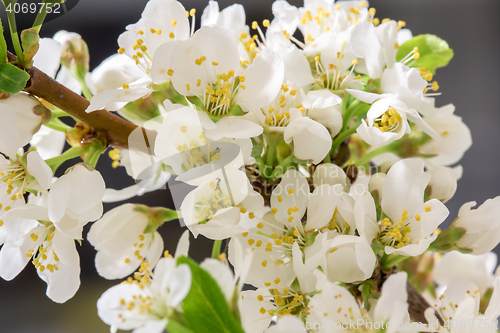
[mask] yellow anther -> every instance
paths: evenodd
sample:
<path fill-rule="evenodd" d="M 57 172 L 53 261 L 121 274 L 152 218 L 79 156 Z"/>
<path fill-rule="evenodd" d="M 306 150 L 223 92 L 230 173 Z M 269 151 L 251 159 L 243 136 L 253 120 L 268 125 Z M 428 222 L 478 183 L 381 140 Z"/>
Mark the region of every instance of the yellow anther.
<path fill-rule="evenodd" d="M 259 24 L 255 21 L 253 21 L 252 24 L 252 29 L 257 29 L 258 25 Z"/>
<path fill-rule="evenodd" d="M 265 261 L 262 261 L 261 265 L 264 267 L 268 266 L 267 265 L 267 260 L 263 260 Z"/>
<path fill-rule="evenodd" d="M 264 299 L 262 295 L 258 295 L 257 297 L 258 301 L 263 301 Z"/>
<path fill-rule="evenodd" d="M 212 65 L 214 66 L 218 66 L 219 63 L 214 61 L 212 61 Z"/>
<path fill-rule="evenodd" d="M 210 182 L 209 186 L 211 187 L 209 188 L 215 189 L 216 185 L 215 182 L 211 181 L 213 182 Z"/>
<path fill-rule="evenodd" d="M 274 284 L 278 285 L 281 281 L 280 278 L 276 278 L 274 281 Z"/>
<path fill-rule="evenodd" d="M 120 54 L 123 54 L 125 51 L 126 50 L 122 47 L 120 47 L 117 52 Z"/>
<path fill-rule="evenodd" d="M 282 202 L 282 197 L 283 196 L 279 195 L 277 197 L 278 202 L 282 203 L 280 202 Z"/>
<path fill-rule="evenodd" d="M 241 82 L 245 82 L 246 78 L 244 75 L 240 75 L 239 77 L 239 81 Z"/>
<path fill-rule="evenodd" d="M 125 258 L 124 261 L 126 264 L 130 263 L 130 259 L 129 258 Z"/>
<path fill-rule="evenodd" d="M 183 124 L 180 128 L 180 129 L 182 133 L 186 133 L 187 131 L 187 127 L 184 125 Z"/>
<path fill-rule="evenodd" d="M 266 18 L 263 22 L 263 26 L 265 27 L 269 27 L 270 23 L 271 22 L 267 19 Z"/>
<path fill-rule="evenodd" d="M 255 217 L 255 214 L 252 212 L 249 213 L 249 218 L 252 219 L 256 218 Z"/>
<path fill-rule="evenodd" d="M 173 69 L 169 69 L 167 72 L 167 73 L 169 76 L 173 76 L 174 74 L 174 70 Z"/>
<path fill-rule="evenodd" d="M 123 82 L 122 88 L 125 89 L 129 89 L 130 88 L 128 84 L 124 83 Z"/>
<path fill-rule="evenodd" d="M 242 214 L 246 213 L 246 209 L 244 207 L 240 207 L 240 211 Z"/>
<path fill-rule="evenodd" d="M 358 60 L 354 59 L 352 62 L 352 65 L 354 65 L 358 64 Z"/>
<path fill-rule="evenodd" d="M 293 234 L 294 234 L 295 237 L 298 237 L 299 235 L 299 231 L 298 230 L 294 230 Z"/>
<path fill-rule="evenodd" d="M 261 314 L 265 314 L 266 312 L 265 308 L 262 307 L 259 311 Z"/>
<path fill-rule="evenodd" d="M 191 9 L 189 13 L 191 15 L 189 16 L 194 16 L 196 12 L 196 9 L 194 8 L 192 9 Z"/>
<path fill-rule="evenodd" d="M 414 53 L 413 55 L 413 59 L 418 60 L 420 57 L 420 53 Z"/>
<path fill-rule="evenodd" d="M 259 222 L 256 226 L 258 227 L 256 228 L 262 229 L 264 226 L 262 222 Z"/>
<path fill-rule="evenodd" d="M 425 212 L 430 212 L 431 210 L 431 206 L 425 206 Z"/>
<path fill-rule="evenodd" d="M 277 208 L 272 208 L 271 211 L 273 214 L 276 214 L 278 210 Z"/>
<path fill-rule="evenodd" d="M 156 32 L 156 30 L 152 28 L 151 27 L 150 32 L 153 34 L 157 33 Z"/>
<path fill-rule="evenodd" d="M 439 90 L 439 86 L 437 81 L 435 81 L 431 84 L 433 85 L 431 86 L 434 91 L 435 91 Z"/>
<path fill-rule="evenodd" d="M 405 27 L 406 26 L 406 22 L 404 21 L 398 21 L 398 26 L 401 27 Z"/>
<path fill-rule="evenodd" d="M 253 239 L 249 239 L 247 242 L 249 246 L 252 246 L 255 242 L 255 240 Z"/>
<path fill-rule="evenodd" d="M 287 194 L 288 192 L 288 195 L 292 196 L 291 195 L 295 193 L 294 189 L 293 188 L 289 190 L 288 190 Z"/>
<path fill-rule="evenodd" d="M 190 84 L 188 83 L 186 83 L 186 90 L 189 91 L 190 91 Z"/>
<path fill-rule="evenodd" d="M 172 20 L 171 23 L 172 28 L 173 27 L 177 24 L 177 20 Z"/>
<path fill-rule="evenodd" d="M 172 32 L 170 32 L 169 35 L 170 38 L 173 39 L 175 38 L 175 34 Z"/>
<path fill-rule="evenodd" d="M 374 16 L 376 12 L 376 9 L 372 7 L 373 8 L 368 9 L 370 10 L 368 11 L 371 16 Z"/>
<path fill-rule="evenodd" d="M 366 7 L 368 4 L 368 2 L 366 1 L 362 1 L 359 5 L 360 8 Z"/>

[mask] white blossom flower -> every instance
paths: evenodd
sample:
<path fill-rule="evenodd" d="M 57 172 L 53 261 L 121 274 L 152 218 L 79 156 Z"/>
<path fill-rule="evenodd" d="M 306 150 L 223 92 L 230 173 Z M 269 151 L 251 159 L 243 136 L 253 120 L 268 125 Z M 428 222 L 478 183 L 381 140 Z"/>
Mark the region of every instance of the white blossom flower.
<path fill-rule="evenodd" d="M 461 177 L 462 172 L 462 168 L 459 164 L 459 166 L 452 168 L 441 166 L 431 169 L 425 172 L 432 175 L 427 188 L 430 193 L 429 196 L 430 199 L 436 198 L 437 199 L 444 203 L 451 199 L 455 193 L 457 188 L 457 182 Z"/>
<path fill-rule="evenodd" d="M 4 214 L 14 208 L 25 204 L 24 196 L 28 190 L 33 191 L 42 191 L 49 188 L 52 176 L 52 171 L 37 152 L 33 151 L 17 159 L 7 159 L 0 154 L 0 244 L 10 241 L 12 242 L 17 241 L 23 233 L 24 228 L 21 224 L 11 223 L 2 220 Z"/>
<path fill-rule="evenodd" d="M 60 131 L 54 130 L 45 126 L 41 126 L 40 130 L 34 134 L 30 142 L 30 146 L 35 147 L 37 151 L 43 159 L 47 159 L 55 157 L 61 155 L 66 141 L 65 133 Z"/>
<path fill-rule="evenodd" d="M 382 221 L 378 223 L 372 196 L 365 196 L 355 208 L 357 213 L 356 226 L 361 235 L 365 236 L 370 243 L 373 238 L 378 236 L 380 240 L 385 246 L 385 252 L 389 254 L 393 253 L 411 256 L 415 256 L 423 253 L 437 236 L 432 234 L 448 215 L 448 210 L 443 203 L 436 199 L 432 199 L 424 202 L 424 192 L 432 175 L 425 173 L 423 169 L 424 165 L 421 159 L 405 159 L 394 164 L 389 171 L 383 185 L 381 204 L 383 215 Z"/>
<path fill-rule="evenodd" d="M 330 151 L 332 143 L 332 139 L 327 129 L 321 124 L 307 117 L 303 117 L 292 120 L 285 130 L 284 137 L 286 143 L 291 143 L 293 140 L 293 150 L 296 157 L 302 160 L 312 160 L 314 164 L 320 163 Z"/>
<path fill-rule="evenodd" d="M 135 333 L 160 333 L 164 331 L 168 323 L 169 318 L 173 315 L 174 311 L 187 295 L 191 287 L 191 272 L 188 265 L 184 264 L 177 266 L 175 258 L 161 258 L 152 274 L 147 263 L 143 263 L 139 272 L 134 276 L 135 280 L 131 279 L 107 290 L 97 302 L 98 315 L 105 323 L 111 326 L 111 332 L 115 332 L 119 329 L 124 330 L 131 330 Z"/>
<path fill-rule="evenodd" d="M 197 107 L 212 117 L 217 119 L 217 130 L 207 131 L 207 137 L 217 140 L 223 137 L 231 137 L 227 130 L 232 133 L 250 128 L 254 128 L 251 136 L 256 136 L 262 133 L 262 129 L 250 122 L 240 117 L 226 117 L 236 105 L 246 112 L 268 105 L 276 96 L 283 82 L 283 75 L 284 67 L 282 61 L 277 54 L 269 50 L 262 51 L 245 71 L 243 75 L 239 75 L 240 64 L 236 41 L 229 31 L 217 26 L 205 26 L 200 29 L 188 40 L 176 43 L 173 48 L 169 45 L 162 46 L 162 53 L 163 59 L 156 61 L 153 67 L 153 77 L 156 82 L 160 83 L 171 79 L 175 89 L 185 96 L 196 96 L 199 102 Z"/>
<path fill-rule="evenodd" d="M 306 322 L 306 328 L 311 329 L 318 333 L 337 332 L 357 332 L 362 331 L 396 333 L 394 332 L 402 332 L 397 327 L 406 323 L 410 323 L 409 319 L 406 286 L 407 282 L 407 275 L 404 271 L 390 276 L 388 278 L 383 285 L 381 295 L 374 306 L 373 310 L 367 313 L 365 308 L 360 307 L 357 301 L 347 289 L 329 282 L 326 284 L 321 293 L 314 296 L 309 303 L 308 307 L 309 315 Z M 416 332 L 418 331 L 409 329 L 403 332 Z"/>
<path fill-rule="evenodd" d="M 132 204 L 124 204 L 113 209 L 108 212 L 99 220 L 94 223 L 91 228 L 87 237 L 88 241 L 94 246 L 97 251 L 95 261 L 97 272 L 106 279 L 117 279 L 126 277 L 135 271 L 139 266 L 145 259 L 153 268 L 160 258 L 163 252 L 163 241 L 161 235 L 155 230 L 146 233 L 146 229 L 150 223 L 158 223 L 158 227 L 163 221 L 158 215 L 158 221 L 151 221 L 155 216 L 150 216 L 142 209 L 136 205 Z"/>
<path fill-rule="evenodd" d="M 40 128 L 44 119 L 43 108 L 37 100 L 24 93 L 18 93 L 0 101 L 0 151 L 14 159 L 18 149 L 23 147 L 30 142 L 33 136 Z"/>
<path fill-rule="evenodd" d="M 133 59 L 138 68 L 145 73 L 140 78 L 135 70 L 132 77 L 127 75 L 123 77 L 127 82 L 121 82 L 120 87 L 102 91 L 94 95 L 86 112 L 90 112 L 105 108 L 112 111 L 117 110 L 127 103 L 148 95 L 153 92 L 151 74 L 156 52 L 162 44 L 173 44 L 177 41 L 188 39 L 190 35 L 190 27 L 184 7 L 178 1 L 170 0 L 151 0 L 147 4 L 138 22 L 127 26 L 126 30 L 118 39 L 119 48 L 118 53 L 126 55 Z M 138 79 L 132 82 L 127 81 L 137 75 Z M 127 64 L 123 64 L 123 69 L 127 68 Z"/>
<path fill-rule="evenodd" d="M 83 226 L 90 221 L 94 221 L 100 218 L 103 212 L 102 200 L 105 190 L 105 186 L 104 181 L 100 173 L 88 164 L 77 164 L 52 184 L 47 200 L 49 220 L 58 226 L 61 232 L 75 239 L 81 239 Z"/>
<path fill-rule="evenodd" d="M 450 104 L 434 110 L 435 117 L 424 117 L 424 121 L 436 131 L 443 138 L 439 141 L 435 140 L 430 140 L 419 148 L 419 153 L 430 156 L 425 162 L 431 166 L 446 166 L 455 164 L 462 158 L 464 154 L 472 145 L 472 140 L 470 130 L 461 117 L 454 115 L 455 107 Z"/>
<path fill-rule="evenodd" d="M 246 18 L 244 7 L 239 4 L 234 4 L 225 8 L 221 11 L 219 11 L 219 5 L 217 1 L 210 0 L 201 17 L 201 26 L 218 26 L 232 32 L 237 39 L 242 33 L 249 33 L 249 27 L 245 24 Z"/>
<path fill-rule="evenodd" d="M 17 207 L 4 214 L 5 224 L 22 224 L 18 227 L 24 231 L 18 234 L 20 238 L 5 243 L 0 252 L 0 276 L 7 280 L 13 279 L 26 265 L 31 258 L 40 278 L 47 283 L 47 296 L 56 302 L 62 303 L 73 297 L 80 285 L 80 265 L 78 253 L 75 246 L 75 239 L 81 239 L 82 227 L 96 216 L 88 213 L 78 214 L 79 219 L 90 218 L 86 220 L 80 220 L 69 217 L 69 215 L 75 216 L 75 209 L 93 200 L 72 195 L 75 189 L 67 188 L 64 194 L 69 200 L 58 207 L 64 217 L 59 220 L 52 220 L 51 213 L 54 209 L 54 204 L 50 198 L 52 191 L 62 191 L 61 187 L 56 186 L 57 180 L 48 196 L 44 193 L 28 204 Z M 89 178 L 77 170 L 76 174 L 83 178 L 84 185 L 77 187 L 76 191 L 81 190 L 84 195 L 94 194 L 99 201 L 99 191 L 92 192 L 96 187 L 88 183 Z M 85 168 L 85 167 L 77 165 L 74 169 Z M 82 200 L 75 204 L 75 199 Z M 69 174 L 60 178 L 67 177 Z"/>
<path fill-rule="evenodd" d="M 224 173 L 221 170 L 211 173 L 209 178 L 189 193 L 184 199 L 180 208 L 184 222 L 196 238 L 200 234 L 211 239 L 223 239 L 231 237 L 248 229 L 253 223 L 252 221 L 255 217 L 255 212 L 262 208 L 263 204 L 263 200 L 262 196 L 253 190 L 245 174 L 239 170 L 226 170 Z"/>
<path fill-rule="evenodd" d="M 453 227 L 465 229 L 465 234 L 455 244 L 460 248 L 466 250 L 475 255 L 479 255 L 487 253 L 497 246 L 500 241 L 500 221 L 496 218 L 499 213 L 500 196 L 495 198 L 486 200 L 483 204 L 476 209 L 470 209 L 476 205 L 475 201 L 463 204 L 458 213 L 458 216 L 452 224 Z"/>
<path fill-rule="evenodd" d="M 455 276 L 459 276 L 470 281 L 476 285 L 480 293 L 484 294 L 487 289 L 492 286 L 495 277 L 494 272 L 497 265 L 497 255 L 493 252 L 489 252 L 482 255 L 477 255 L 463 254 L 457 251 L 453 251 L 444 254 L 440 257 L 436 257 L 434 268 L 432 272 L 432 277 L 438 284 L 440 289 L 449 285 L 452 280 Z"/>
<path fill-rule="evenodd" d="M 494 290 L 484 314 L 479 313 L 479 308 L 481 296 L 477 287 L 474 283 L 465 279 L 460 276 L 456 276 L 449 284 L 444 292 L 439 298 L 438 304 L 434 304 L 425 311 L 425 317 L 428 323 L 436 323 L 437 321 L 434 310 L 436 310 L 444 321 L 446 326 L 440 326 L 439 329 L 434 329 L 431 331 L 458 333 L 497 332 L 497 319 L 500 314 L 500 278 L 496 278 L 493 283 Z M 467 323 L 465 327 L 459 323 Z"/>

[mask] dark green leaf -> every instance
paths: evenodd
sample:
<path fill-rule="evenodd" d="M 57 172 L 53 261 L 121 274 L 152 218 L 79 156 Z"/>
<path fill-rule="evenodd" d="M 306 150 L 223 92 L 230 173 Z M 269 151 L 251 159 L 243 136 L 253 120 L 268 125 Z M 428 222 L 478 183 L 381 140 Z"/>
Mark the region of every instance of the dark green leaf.
<path fill-rule="evenodd" d="M 25 88 L 27 82 L 30 78 L 29 74 L 13 65 L 9 63 L 5 63 L 0 70 L 0 90 L 8 93 L 13 94 L 17 93 L 21 91 Z"/>
<path fill-rule="evenodd" d="M 436 69 L 447 65 L 454 55 L 453 50 L 449 46 L 447 42 L 434 35 L 429 34 L 419 35 L 401 45 L 396 56 L 397 61 L 402 60 L 407 55 L 416 47 L 418 47 L 418 51 L 421 57 L 413 63 L 411 67 L 425 67 L 425 69 L 430 71 L 434 74 Z"/>
<path fill-rule="evenodd" d="M 197 333 L 242 333 L 244 332 L 241 326 L 232 314 L 226 301 L 224 296 L 215 280 L 210 275 L 210 274 L 198 266 L 195 262 L 188 258 L 184 257 L 180 257 L 177 261 L 178 264 L 185 264 L 189 265 L 192 275 L 192 284 L 189 293 L 183 301 L 183 314 L 187 328 Z"/>

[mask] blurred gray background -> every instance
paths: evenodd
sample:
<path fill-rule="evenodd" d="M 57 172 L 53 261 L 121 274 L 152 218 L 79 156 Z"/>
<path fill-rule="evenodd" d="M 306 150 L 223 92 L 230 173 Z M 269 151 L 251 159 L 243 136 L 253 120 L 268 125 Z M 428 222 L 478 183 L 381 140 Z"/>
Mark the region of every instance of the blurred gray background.
<path fill-rule="evenodd" d="M 449 224 L 463 203 L 474 200 L 479 204 L 490 198 L 500 195 L 500 152 L 497 145 L 500 141 L 500 19 L 500 0 L 372 0 L 369 5 L 377 9 L 377 17 L 404 20 L 415 35 L 426 33 L 435 34 L 447 41 L 456 54 L 449 66 L 439 70 L 435 78 L 439 83 L 443 95 L 436 100 L 439 106 L 454 102 L 457 114 L 462 117 L 471 130 L 474 144 L 461 161 L 464 171 L 455 196 L 447 205 L 450 210 Z M 95 253 L 90 245 L 84 242 L 79 249 L 82 264 L 81 287 L 75 297 L 62 305 L 53 303 L 45 295 L 46 284 L 39 279 L 31 263 L 15 280 L 8 282 L 0 279 L 0 333 L 70 333 L 108 332 L 110 328 L 98 319 L 95 303 L 104 291 L 120 281 L 106 281 L 97 275 L 93 262 Z M 80 0 L 76 7 L 64 15 L 45 24 L 41 33 L 43 37 L 50 37 L 61 29 L 78 32 L 89 45 L 92 69 L 118 50 L 116 40 L 127 24 L 135 23 L 139 18 L 147 0 Z M 261 0 L 243 0 L 239 2 L 245 6 L 248 24 L 254 20 L 271 19 L 271 1 Z M 111 170 L 108 158 L 102 158 L 98 165 L 109 187 L 120 188 L 131 183 L 123 170 Z M 183 230 L 176 221 L 160 228 L 167 249 L 173 252 L 179 237 Z M 171 198 L 167 191 L 163 191 L 145 195 L 133 201 L 153 206 L 171 206 Z M 192 241 L 192 254 L 198 261 L 210 255 L 211 242 L 201 237 Z M 196 8 L 198 19 L 209 0 L 180 0 L 187 9 Z M 30 26 L 32 21 L 26 21 L 21 14 L 18 18 L 20 31 Z M 235 2 L 219 1 L 221 10 Z M 6 29 L 6 16 L 2 8 L 0 17 Z M 289 0 L 292 5 L 301 6 L 301 0 Z M 106 205 L 104 209 L 109 210 L 113 205 Z"/>

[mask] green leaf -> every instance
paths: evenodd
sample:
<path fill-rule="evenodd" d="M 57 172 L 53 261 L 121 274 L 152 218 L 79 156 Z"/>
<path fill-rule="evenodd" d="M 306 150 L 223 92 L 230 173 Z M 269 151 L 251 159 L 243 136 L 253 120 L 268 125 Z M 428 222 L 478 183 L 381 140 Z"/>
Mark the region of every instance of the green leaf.
<path fill-rule="evenodd" d="M 185 264 L 189 265 L 192 275 L 192 283 L 191 288 L 183 303 L 183 316 L 186 322 L 187 328 L 197 333 L 211 333 L 215 332 L 222 333 L 244 333 L 242 327 L 234 317 L 231 312 L 223 294 L 218 285 L 208 272 L 199 267 L 194 261 L 186 257 L 181 257 L 177 259 L 177 264 Z"/>
<path fill-rule="evenodd" d="M 5 63 L 0 70 L 0 90 L 8 93 L 13 94 L 17 93 L 21 91 L 25 88 L 27 82 L 30 78 L 30 75 L 24 71 L 9 63 Z"/>
<path fill-rule="evenodd" d="M 13 94 L 17 93 L 25 88 L 27 82 L 30 78 L 29 74 L 13 65 L 7 62 L 7 47 L 3 32 L 1 21 L 0 22 L 0 91 L 8 93 Z"/>
<path fill-rule="evenodd" d="M 194 332 L 183 325 L 175 321 L 169 320 L 168 324 L 167 325 L 167 331 L 170 333 L 194 333 Z"/>
<path fill-rule="evenodd" d="M 425 67 L 425 69 L 430 71 L 435 75 L 435 69 L 446 66 L 453 57 L 454 53 L 446 41 L 434 35 L 428 34 L 419 35 L 409 40 L 399 47 L 396 57 L 397 61 L 402 60 L 407 55 L 416 47 L 418 47 L 418 51 L 421 57 L 413 63 L 411 67 Z"/>

